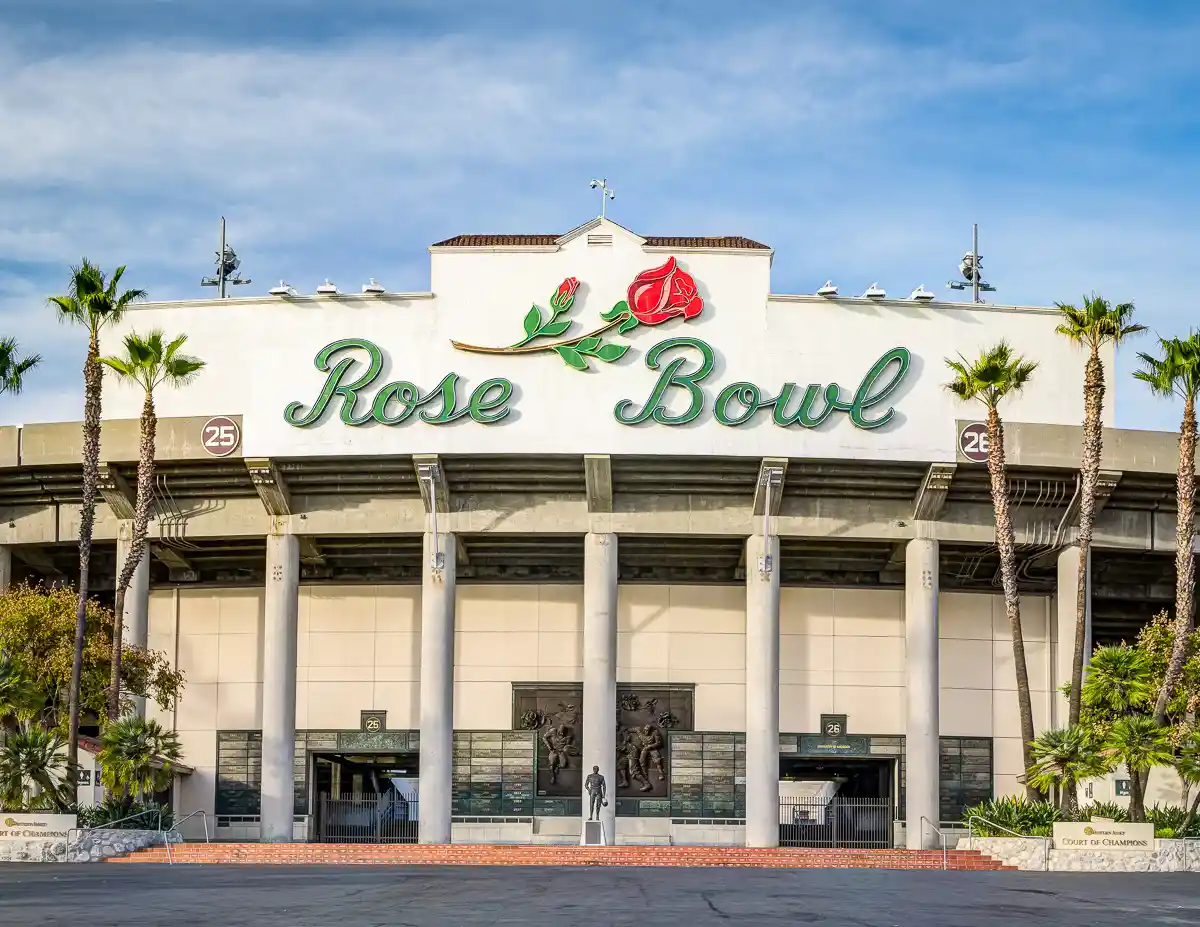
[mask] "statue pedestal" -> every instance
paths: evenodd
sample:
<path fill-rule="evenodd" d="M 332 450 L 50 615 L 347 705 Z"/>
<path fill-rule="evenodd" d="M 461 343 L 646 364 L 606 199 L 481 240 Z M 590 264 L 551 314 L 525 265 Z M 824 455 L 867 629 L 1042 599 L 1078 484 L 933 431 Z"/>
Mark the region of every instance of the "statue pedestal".
<path fill-rule="evenodd" d="M 605 846 L 609 845 L 607 837 L 602 822 L 598 820 L 585 820 L 583 823 L 580 846 Z"/>

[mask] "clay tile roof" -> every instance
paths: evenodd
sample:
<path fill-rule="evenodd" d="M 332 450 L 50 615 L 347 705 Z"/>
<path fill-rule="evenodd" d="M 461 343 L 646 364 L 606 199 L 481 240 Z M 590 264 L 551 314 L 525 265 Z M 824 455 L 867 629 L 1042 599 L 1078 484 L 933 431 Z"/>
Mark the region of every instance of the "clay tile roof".
<path fill-rule="evenodd" d="M 659 247 L 699 248 L 732 248 L 769 250 L 769 246 L 742 236 L 717 236 L 699 237 L 692 236 L 688 237 L 649 237 L 645 239 L 647 245 Z"/>
<path fill-rule="evenodd" d="M 559 240 L 559 235 L 500 235 L 468 234 L 456 236 L 434 243 L 432 247 L 484 248 L 489 247 L 552 246 Z M 724 248 L 769 250 L 769 246 L 742 236 L 721 236 L 707 237 L 685 236 L 681 237 L 646 237 L 645 244 L 656 247 L 695 248 Z"/>
<path fill-rule="evenodd" d="M 554 245 L 560 236 L 556 235 L 502 235 L 469 234 L 456 236 L 434 243 L 433 247 L 477 247 Z"/>

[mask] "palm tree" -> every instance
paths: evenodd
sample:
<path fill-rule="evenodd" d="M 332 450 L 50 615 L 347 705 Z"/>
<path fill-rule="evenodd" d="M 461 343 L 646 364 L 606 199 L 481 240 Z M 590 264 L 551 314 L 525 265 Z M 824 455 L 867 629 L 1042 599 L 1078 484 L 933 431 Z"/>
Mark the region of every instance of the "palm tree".
<path fill-rule="evenodd" d="M 1077 782 L 1103 775 L 1108 768 L 1100 757 L 1087 730 L 1077 725 L 1061 729 L 1045 731 L 1032 743 L 1032 752 L 1035 762 L 1027 771 L 1027 780 L 1042 791 L 1050 792 L 1055 788 L 1060 790 L 1062 811 L 1069 815 L 1077 809 Z"/>
<path fill-rule="evenodd" d="M 170 786 L 175 767 L 182 759 L 182 750 L 177 734 L 162 727 L 158 722 L 131 715 L 106 723 L 101 736 L 101 750 L 97 758 L 102 771 L 102 782 L 105 788 L 123 800 L 131 798 L 138 799 Z"/>
<path fill-rule="evenodd" d="M 96 265 L 84 258 L 79 266 L 73 268 L 68 295 L 49 298 L 60 320 L 86 327 L 90 337 L 83 367 L 85 393 L 82 465 L 82 498 L 79 541 L 80 565 L 74 650 L 69 698 L 69 737 L 67 745 L 67 763 L 72 770 L 78 765 L 78 732 L 80 716 L 80 688 L 89 584 L 89 568 L 99 474 L 101 399 L 103 372 L 99 359 L 99 333 L 104 326 L 118 323 L 130 305 L 146 296 L 141 289 L 118 290 L 126 266 L 118 267 L 108 279 Z"/>
<path fill-rule="evenodd" d="M 1031 744 L 1035 737 L 1029 683 L 1021 622 L 1014 535 L 1006 470 L 1003 427 L 998 408 L 1001 399 L 1018 392 L 1029 380 L 1038 365 L 1013 354 L 1009 345 L 1002 341 L 971 362 L 961 355 L 958 360 L 946 359 L 946 364 L 956 376 L 945 386 L 962 401 L 980 401 L 987 410 L 988 466 L 996 524 L 996 541 L 1000 558 L 1002 587 L 1011 630 L 1022 737 L 1023 768 L 1028 769 L 1033 765 Z M 1037 788 L 1026 782 L 1027 795 L 1032 801 L 1038 797 Z"/>
<path fill-rule="evenodd" d="M 154 389 L 161 384 L 176 387 L 191 381 L 204 366 L 204 361 L 179 352 L 188 337 L 183 334 L 166 344 L 162 330 L 154 330 L 144 337 L 132 332 L 124 338 L 125 356 L 102 357 L 101 363 L 116 372 L 120 379 L 139 385 L 145 391 L 140 423 L 139 457 L 135 507 L 130 548 L 117 580 L 115 599 L 115 616 L 108 713 L 110 719 L 118 719 L 120 712 L 120 682 L 124 600 L 130 582 L 144 552 L 154 486 L 156 419 Z"/>
<path fill-rule="evenodd" d="M 41 706 L 37 704 L 37 691 L 11 657 L 0 652 L 0 730 L 10 734 L 19 732 L 21 724 L 33 718 Z"/>
<path fill-rule="evenodd" d="M 1096 713 L 1096 720 L 1102 724 L 1120 719 L 1143 710 L 1154 697 L 1152 678 L 1153 669 L 1144 651 L 1125 645 L 1099 647 L 1093 654 L 1082 688 L 1082 701 L 1085 706 Z"/>
<path fill-rule="evenodd" d="M 1200 785 L 1200 733 L 1193 733 L 1189 739 L 1185 741 L 1175 759 L 1175 769 L 1181 780 L 1189 786 L 1195 786 Z M 1200 807 L 1200 789 L 1198 789 L 1182 825 L 1177 832 L 1177 836 L 1186 838 L 1189 830 L 1196 817 L 1197 812 Z"/>
<path fill-rule="evenodd" d="M 40 355 L 34 355 L 24 358 L 18 358 L 19 347 L 15 339 L 10 337 L 0 338 L 0 393 L 19 394 L 23 387 L 23 379 L 25 374 L 39 365 L 42 359 Z"/>
<path fill-rule="evenodd" d="M 61 737 L 38 728 L 32 728 L 9 735 L 0 753 L 0 801 L 7 809 L 16 810 L 22 809 L 41 810 L 48 808 L 66 808 L 72 803 L 66 794 L 70 790 L 64 786 L 69 780 L 67 776 L 67 761 L 61 750 L 64 745 Z"/>
<path fill-rule="evenodd" d="M 1145 790 L 1150 769 L 1156 766 L 1172 763 L 1172 754 L 1167 731 L 1147 715 L 1134 715 L 1118 720 L 1111 728 L 1101 755 L 1114 764 L 1124 764 L 1130 774 L 1130 802 L 1128 818 L 1131 823 L 1144 823 L 1146 819 L 1144 804 Z"/>
<path fill-rule="evenodd" d="M 1193 330 L 1186 339 L 1160 339 L 1161 358 L 1140 352 L 1143 367 L 1133 375 L 1146 383 L 1159 395 L 1182 398 L 1184 405 L 1179 437 L 1177 486 L 1175 638 L 1165 677 L 1154 708 L 1154 720 L 1161 725 L 1165 724 L 1168 702 L 1182 672 L 1188 642 L 1194 619 L 1195 562 L 1193 552 L 1196 481 L 1195 477 L 1197 432 L 1196 401 L 1200 391 L 1200 332 Z"/>
<path fill-rule="evenodd" d="M 1076 538 L 1080 554 L 1077 583 L 1077 615 L 1069 703 L 1068 725 L 1079 724 L 1082 681 L 1087 624 L 1087 572 L 1095 513 L 1095 505 L 1103 441 L 1103 431 L 1101 418 L 1105 388 L 1105 373 L 1099 350 L 1107 344 L 1119 345 L 1126 337 L 1145 331 L 1145 326 L 1130 323 L 1135 308 L 1131 302 L 1114 306 L 1093 292 L 1091 297 L 1085 296 L 1081 307 L 1056 302 L 1062 321 L 1057 328 L 1058 332 L 1077 344 L 1084 345 L 1090 350 L 1084 373 L 1084 415 L 1080 478 L 1079 524 Z"/>

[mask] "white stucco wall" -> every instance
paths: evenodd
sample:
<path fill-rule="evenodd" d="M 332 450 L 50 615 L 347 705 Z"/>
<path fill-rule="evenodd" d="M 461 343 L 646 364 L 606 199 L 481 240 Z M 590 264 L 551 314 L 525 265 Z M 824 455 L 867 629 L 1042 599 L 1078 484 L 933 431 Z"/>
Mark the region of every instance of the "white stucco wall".
<path fill-rule="evenodd" d="M 1024 393 L 1005 402 L 1009 420 L 1073 425 L 1081 421 L 1082 353 L 1053 332 L 1057 315 L 1048 311 L 889 300 L 772 297 L 768 252 L 647 251 L 636 237 L 611 223 L 612 247 L 589 247 L 584 234 L 555 252 L 434 252 L 432 259 L 432 296 L 285 300 L 267 297 L 138 306 L 120 327 L 105 333 L 104 350 L 116 349 L 125 331 L 157 328 L 189 334 L 188 350 L 207 360 L 208 367 L 188 390 L 160 393 L 159 416 L 242 414 L 246 456 L 287 456 L 407 453 L 614 453 L 954 460 L 955 419 L 977 415 L 946 392 L 945 356 L 973 355 L 1003 338 L 1042 366 Z M 428 393 L 452 370 L 463 378 L 460 400 L 486 378 L 505 377 L 515 385 L 511 414 L 502 422 L 485 426 L 466 420 L 436 427 L 413 418 L 398 426 L 349 427 L 339 420 L 340 398 L 322 423 L 301 429 L 284 422 L 284 409 L 292 400 L 311 405 L 327 376 L 313 368 L 316 353 L 335 339 L 368 338 L 385 351 L 384 369 L 368 395 L 387 382 L 406 379 Z M 522 318 L 533 302 L 545 308 L 558 283 L 570 275 L 580 280 L 570 335 L 582 335 L 601 324 L 599 314 L 620 301 L 637 273 L 660 265 L 673 255 L 695 279 L 705 305 L 702 314 L 688 321 L 679 318 L 609 339 L 632 346 L 621 360 L 582 372 L 570 369 L 554 352 L 509 356 L 461 352 L 450 339 L 487 346 L 511 345 L 523 337 Z M 876 359 L 895 346 L 909 348 L 913 364 L 903 383 L 872 417 L 894 404 L 896 419 L 878 430 L 856 430 L 841 412 L 817 429 L 775 426 L 768 410 L 740 428 L 721 425 L 712 418 L 712 404 L 721 386 L 744 380 L 758 384 L 764 398 L 775 396 L 783 384 L 838 383 L 847 401 Z M 658 341 L 683 336 L 704 339 L 717 353 L 714 372 L 703 384 L 706 411 L 686 429 L 657 424 L 623 425 L 614 418 L 614 406 L 624 398 L 642 406 L 660 373 L 646 368 L 646 351 Z M 106 415 L 133 418 L 140 412 L 141 395 L 115 382 L 106 387 Z M 673 410 L 681 409 L 682 389 L 668 397 Z M 1105 420 L 1112 422 L 1111 390 Z"/>
<path fill-rule="evenodd" d="M 898 590 L 784 588 L 781 599 L 780 726 L 785 732 L 815 732 L 822 712 L 846 713 L 851 733 L 900 734 L 905 732 L 903 600 Z M 301 586 L 298 634 L 297 728 L 306 729 L 357 729 L 362 709 L 386 709 L 391 729 L 418 728 L 420 590 L 417 586 Z M 164 652 L 187 676 L 186 694 L 176 712 L 150 711 L 178 729 L 193 775 L 182 782 L 180 809 L 212 808 L 218 730 L 258 729 L 261 725 L 262 593 L 257 589 L 155 589 L 151 595 L 149 646 Z M 455 638 L 455 725 L 456 729 L 509 729 L 513 682 L 576 682 L 582 679 L 582 587 L 567 585 L 460 585 Z M 618 679 L 622 682 L 674 682 L 695 684 L 695 723 L 698 730 L 739 731 L 745 724 L 745 592 L 741 587 L 622 585 L 618 601 Z M 1001 597 L 962 593 L 941 594 L 941 732 L 947 736 L 993 737 L 997 794 L 1019 792 L 1015 777 L 1021 772 L 1019 729 L 1009 633 Z M 1053 689 L 1046 638 L 1046 599 L 1023 599 L 1023 622 L 1037 729 L 1049 723 L 1047 693 Z"/>

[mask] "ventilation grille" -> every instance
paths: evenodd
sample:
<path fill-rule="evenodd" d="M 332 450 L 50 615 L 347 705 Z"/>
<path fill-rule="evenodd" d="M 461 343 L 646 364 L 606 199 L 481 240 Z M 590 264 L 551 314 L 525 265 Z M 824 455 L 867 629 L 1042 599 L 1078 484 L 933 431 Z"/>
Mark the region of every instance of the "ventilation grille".
<path fill-rule="evenodd" d="M 589 234 L 587 240 L 588 246 L 611 246 L 613 242 L 613 237 L 611 233 L 602 233 L 598 234 Z"/>

